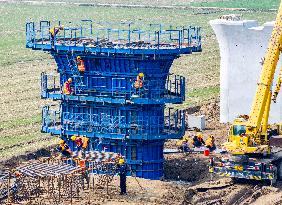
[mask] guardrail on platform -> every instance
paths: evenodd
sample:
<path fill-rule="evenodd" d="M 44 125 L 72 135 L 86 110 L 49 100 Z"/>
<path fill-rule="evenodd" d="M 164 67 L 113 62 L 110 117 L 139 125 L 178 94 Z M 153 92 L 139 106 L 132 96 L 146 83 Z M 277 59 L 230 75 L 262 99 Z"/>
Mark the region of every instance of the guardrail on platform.
<path fill-rule="evenodd" d="M 88 96 L 90 102 L 94 98 L 114 98 L 137 99 L 135 98 L 144 99 L 165 99 L 180 98 L 181 102 L 185 100 L 185 77 L 177 75 L 169 75 L 166 81 L 156 80 L 150 80 L 144 81 L 142 89 L 134 88 L 135 77 L 127 78 L 122 78 L 110 77 L 109 79 L 105 79 L 104 85 L 102 84 L 96 85 L 92 83 L 90 88 L 86 86 L 83 89 L 79 88 L 78 90 L 79 85 L 76 85 L 76 81 L 73 81 L 72 85 L 73 93 L 77 93 L 71 95 L 84 96 L 84 101 Z M 60 98 L 63 94 L 61 85 L 63 82 L 60 83 L 59 75 L 57 75 L 42 73 L 41 76 L 41 96 L 44 98 Z M 91 76 L 84 76 L 85 85 L 90 85 L 87 82 Z M 117 83 L 116 81 L 119 80 L 123 82 Z M 110 79 L 111 83 L 107 83 Z"/>
<path fill-rule="evenodd" d="M 36 44 L 57 45 L 80 46 L 98 47 L 123 48 L 152 48 L 156 49 L 169 48 L 201 47 L 201 28 L 193 26 L 181 27 L 174 27 L 170 26 L 166 27 L 160 24 L 150 24 L 146 29 L 142 29 L 139 27 L 145 27 L 144 25 L 138 26 L 132 23 L 124 24 L 119 24 L 111 25 L 89 20 L 83 20 L 80 22 L 68 22 L 59 33 L 53 36 L 49 32 L 51 28 L 63 26 L 61 22 L 53 23 L 49 21 L 41 21 L 37 24 L 30 22 L 26 23 L 26 42 L 27 46 L 31 47 Z"/>
<path fill-rule="evenodd" d="M 99 137 L 108 137 L 115 138 L 114 135 L 118 138 L 143 139 L 162 139 L 177 138 L 185 132 L 185 113 L 181 110 L 177 110 L 173 112 L 169 111 L 168 115 L 164 117 L 160 116 L 131 116 L 128 122 L 126 120 L 126 116 L 112 116 L 105 113 L 96 114 L 78 113 L 62 112 L 52 109 L 48 106 L 44 106 L 42 113 L 42 130 L 48 132 L 64 132 L 64 134 L 69 135 L 74 134 L 79 135 L 79 134 L 93 137 L 99 133 Z"/>

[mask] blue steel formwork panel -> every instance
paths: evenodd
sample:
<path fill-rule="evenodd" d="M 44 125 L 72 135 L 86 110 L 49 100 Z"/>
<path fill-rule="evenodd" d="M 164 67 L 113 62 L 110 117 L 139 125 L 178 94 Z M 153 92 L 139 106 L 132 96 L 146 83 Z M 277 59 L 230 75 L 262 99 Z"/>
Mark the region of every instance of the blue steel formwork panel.
<path fill-rule="evenodd" d="M 79 104 L 63 102 L 60 110 L 54 110 L 47 106 L 43 108 L 42 119 L 42 131 L 54 134 L 73 135 L 84 135 L 91 138 L 130 140 L 153 140 L 176 139 L 182 136 L 185 130 L 185 116 L 183 111 L 170 112 L 166 115 L 164 115 L 164 105 L 144 105 L 140 107 L 139 105 L 109 105 L 82 103 Z"/>
<path fill-rule="evenodd" d="M 89 144 L 88 150 L 99 150 L 108 151 L 112 152 L 119 153 L 126 157 L 127 162 L 130 166 L 130 170 L 128 174 L 134 173 L 138 177 L 150 179 L 160 179 L 163 175 L 163 161 L 164 163 L 163 150 L 164 140 L 145 141 L 135 140 L 107 140 L 95 139 L 97 140 L 92 140 L 90 146 Z M 73 150 L 77 150 L 73 142 L 69 142 L 70 148 Z"/>
<path fill-rule="evenodd" d="M 139 104 L 163 104 L 167 103 L 180 104 L 185 100 L 185 79 L 183 76 L 175 75 L 170 75 L 166 77 L 166 80 L 160 80 L 161 76 L 155 77 L 159 75 L 156 74 L 154 79 L 147 76 L 146 80 L 143 84 L 143 90 L 134 89 L 134 81 L 137 76 L 118 74 L 113 75 L 99 76 L 92 77 L 88 75 L 83 77 L 83 81 L 86 82 L 79 85 L 77 82 L 73 82 L 72 85 L 75 95 L 62 95 L 62 83 L 66 81 L 66 76 L 63 75 L 59 76 L 51 74 L 42 73 L 41 78 L 41 98 L 50 98 L 56 100 L 99 102 L 114 104 L 124 104 L 128 103 Z"/>
<path fill-rule="evenodd" d="M 185 99 L 185 78 L 181 76 L 173 76 L 169 74 L 169 70 L 174 60 L 181 54 L 190 54 L 194 52 L 201 52 L 201 41 L 200 28 L 191 26 L 178 28 L 155 26 L 150 25 L 148 29 L 142 30 L 131 24 L 119 29 L 106 27 L 100 23 L 96 23 L 89 20 L 83 20 L 80 26 L 70 23 L 64 27 L 63 32 L 51 37 L 49 29 L 62 23 L 52 24 L 48 21 L 41 21 L 38 25 L 32 22 L 26 23 L 26 47 L 35 50 L 43 50 L 49 52 L 55 59 L 57 66 L 58 76 L 41 73 L 41 97 L 61 101 L 60 108 L 53 110 L 50 106 L 45 106 L 42 111 L 42 131 L 60 136 L 68 142 L 73 150 L 77 149 L 69 139 L 73 135 L 83 135 L 90 138 L 90 145 L 88 149 L 110 151 L 123 154 L 134 173 L 139 177 L 151 179 L 160 179 L 163 175 L 163 147 L 165 139 L 177 139 L 184 135 L 185 129 L 185 114 L 181 111 L 170 112 L 165 115 L 165 103 L 182 103 Z M 73 79 L 71 86 L 74 92 L 70 95 L 63 94 L 62 89 L 64 82 L 69 78 Z M 142 89 L 136 89 L 134 85 L 137 75 L 142 72 L 145 76 Z M 78 72 L 76 61 L 78 55 L 85 62 L 85 72 L 82 74 Z"/>
<path fill-rule="evenodd" d="M 144 89 L 143 94 L 151 98 L 155 96 L 163 96 L 164 94 L 166 83 L 166 78 L 173 61 L 177 57 L 173 56 L 167 56 L 166 58 L 156 59 L 145 59 L 141 56 L 137 57 L 132 57 L 106 56 L 108 57 L 90 54 L 82 54 L 78 53 L 70 55 L 70 54 L 54 54 L 53 55 L 58 66 L 58 71 L 61 75 L 60 81 L 62 85 L 68 78 L 74 78 L 74 79 L 73 86 L 75 90 L 80 86 L 80 90 L 75 94 L 87 94 L 87 96 L 97 96 L 101 98 L 105 97 L 129 99 L 134 92 L 134 82 L 137 76 L 141 72 L 145 74 Z M 82 79 L 80 75 L 78 74 L 74 77 L 73 68 L 72 64 L 75 60 L 78 55 L 84 60 L 86 69 Z"/>

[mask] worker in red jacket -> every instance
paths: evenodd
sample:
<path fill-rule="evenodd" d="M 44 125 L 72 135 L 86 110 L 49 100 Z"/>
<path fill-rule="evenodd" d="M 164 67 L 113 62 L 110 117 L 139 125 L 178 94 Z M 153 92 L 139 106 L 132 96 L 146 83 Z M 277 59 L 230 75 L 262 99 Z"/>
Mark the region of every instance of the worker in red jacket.
<path fill-rule="evenodd" d="M 81 136 L 77 136 L 73 135 L 71 138 L 72 141 L 74 141 L 77 147 L 77 151 L 79 152 L 83 152 L 81 153 L 84 158 L 85 154 L 85 150 L 87 149 L 89 142 L 89 138 Z"/>

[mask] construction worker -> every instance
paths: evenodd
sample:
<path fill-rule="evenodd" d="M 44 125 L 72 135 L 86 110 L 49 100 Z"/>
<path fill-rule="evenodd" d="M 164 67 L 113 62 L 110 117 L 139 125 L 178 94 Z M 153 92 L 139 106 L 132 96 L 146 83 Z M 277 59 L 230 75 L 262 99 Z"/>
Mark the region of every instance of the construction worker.
<path fill-rule="evenodd" d="M 189 145 L 190 138 L 189 134 L 188 136 L 185 135 L 182 139 L 178 140 L 176 144 L 179 150 L 184 152 L 188 152 L 190 150 Z"/>
<path fill-rule="evenodd" d="M 65 29 L 64 28 L 63 26 L 56 26 L 51 28 L 50 27 L 49 31 L 51 38 L 51 43 L 53 47 L 54 45 L 55 36 L 61 31 Z"/>
<path fill-rule="evenodd" d="M 143 88 L 144 78 L 144 73 L 139 73 L 137 77 L 136 76 L 136 81 L 134 83 L 134 87 L 137 89 Z"/>
<path fill-rule="evenodd" d="M 198 132 L 193 138 L 193 143 L 194 147 L 200 147 L 204 145 L 205 145 L 205 143 L 203 139 L 203 136 L 201 132 Z"/>
<path fill-rule="evenodd" d="M 183 152 L 188 152 L 189 150 L 189 142 L 186 138 L 184 141 L 183 139 L 182 148 Z"/>
<path fill-rule="evenodd" d="M 61 139 L 58 144 L 60 145 L 57 147 L 58 152 L 59 150 L 63 156 L 67 157 L 71 157 L 72 153 L 69 147 L 65 142 L 65 141 Z"/>
<path fill-rule="evenodd" d="M 84 60 L 82 60 L 80 56 L 77 56 L 77 60 L 76 58 L 77 62 L 77 67 L 81 75 L 83 75 L 85 71 L 85 67 Z"/>
<path fill-rule="evenodd" d="M 64 83 L 63 92 L 63 93 L 67 95 L 71 95 L 72 93 L 72 89 L 71 85 L 72 81 L 72 78 L 70 78 Z"/>
<path fill-rule="evenodd" d="M 135 82 L 134 83 L 134 87 L 137 95 L 138 94 L 140 94 L 140 90 L 141 91 L 143 90 L 144 78 L 144 73 L 139 73 L 136 78 Z M 139 93 L 137 92 L 139 91 Z"/>
<path fill-rule="evenodd" d="M 213 135 L 209 135 L 209 136 L 205 143 L 206 147 L 209 148 L 209 149 L 211 152 L 215 150 L 216 149 L 214 136 Z"/>
<path fill-rule="evenodd" d="M 124 195 L 128 194 L 126 192 L 126 182 L 127 168 L 127 164 L 125 162 L 124 158 L 121 157 L 118 162 L 118 166 L 117 167 L 119 172 L 120 180 L 120 195 Z"/>
<path fill-rule="evenodd" d="M 85 155 L 85 150 L 87 149 L 89 142 L 89 138 L 81 136 L 77 136 L 73 135 L 71 138 L 72 141 L 74 141 L 77 147 L 77 151 L 79 152 L 82 151 L 83 158 Z"/>

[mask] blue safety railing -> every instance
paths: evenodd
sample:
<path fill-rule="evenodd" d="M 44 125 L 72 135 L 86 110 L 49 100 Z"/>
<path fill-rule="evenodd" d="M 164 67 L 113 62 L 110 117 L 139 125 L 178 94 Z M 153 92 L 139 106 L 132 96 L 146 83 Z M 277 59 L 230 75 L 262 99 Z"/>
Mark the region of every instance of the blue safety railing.
<path fill-rule="evenodd" d="M 99 136 L 99 137 L 123 139 L 125 138 L 134 139 L 156 139 L 177 138 L 185 132 L 185 116 L 184 111 L 178 110 L 173 112 L 169 111 L 168 115 L 163 117 L 159 116 L 133 116 L 126 120 L 126 116 L 112 116 L 105 113 L 94 114 L 62 112 L 50 108 L 49 106 L 44 106 L 42 112 L 42 130 L 45 132 L 50 132 L 54 134 L 62 132 L 67 135 L 76 134 L 85 135 L 89 137 Z"/>
<path fill-rule="evenodd" d="M 69 23 L 62 28 L 64 29 L 53 37 L 51 35 L 49 31 L 51 28 L 58 27 L 62 22 L 58 22 L 52 24 L 48 21 L 42 21 L 37 24 L 30 22 L 26 23 L 26 43 L 27 47 L 35 47 L 40 45 L 49 45 L 49 47 L 37 47 L 44 49 L 51 49 L 52 47 L 59 46 L 99 48 L 110 48 L 117 49 L 115 48 L 146 49 L 166 49 L 197 48 L 193 51 L 201 51 L 201 27 L 194 27 L 190 26 L 178 28 L 174 28 L 170 26 L 166 28 L 162 25 L 156 26 L 152 26 L 152 24 L 146 29 L 140 29 L 132 24 L 128 24 L 123 28 L 119 28 L 119 26 L 113 27 L 107 27 L 108 25 L 96 23 L 89 20 L 85 20 L 78 23 Z"/>
<path fill-rule="evenodd" d="M 143 85 L 141 89 L 134 87 L 135 77 L 122 78 L 120 77 L 112 77 L 110 86 L 106 78 L 104 84 L 100 83 L 103 79 L 103 77 L 94 77 L 99 78 L 99 85 L 95 86 L 91 85 L 92 88 L 85 87 L 82 91 L 80 85 L 77 85 L 75 80 L 72 84 L 73 94 L 67 96 L 63 94 L 60 79 L 58 75 L 42 73 L 41 76 L 41 97 L 46 98 L 60 99 L 65 98 L 76 100 L 78 96 L 83 96 L 84 101 L 93 101 L 94 98 L 99 98 L 99 101 L 103 100 L 103 98 L 112 98 L 133 100 L 138 101 L 138 99 L 157 99 L 165 101 L 173 100 L 177 100 L 181 102 L 185 100 L 185 79 L 183 76 L 175 75 L 169 75 L 166 81 L 156 80 L 144 80 Z M 87 82 L 89 77 L 86 76 L 84 80 L 88 86 Z M 124 83 L 117 83 L 119 79 L 121 81 L 127 81 Z M 132 84 L 127 89 L 126 84 Z M 91 77 L 90 81 L 93 82 L 93 77 Z M 119 100 L 115 102 L 120 103 Z"/>

